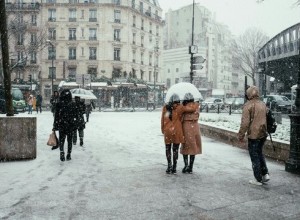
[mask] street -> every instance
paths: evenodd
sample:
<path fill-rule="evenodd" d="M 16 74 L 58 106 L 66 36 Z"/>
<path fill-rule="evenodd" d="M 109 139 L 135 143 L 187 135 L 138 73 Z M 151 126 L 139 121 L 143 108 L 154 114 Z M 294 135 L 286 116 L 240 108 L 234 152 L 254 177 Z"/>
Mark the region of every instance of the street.
<path fill-rule="evenodd" d="M 202 136 L 203 155 L 196 155 L 194 174 L 182 174 L 183 160 L 179 154 L 178 175 L 169 175 L 165 173 L 167 163 L 165 157 L 163 138 L 160 129 L 160 110 L 150 112 L 92 112 L 90 120 L 86 125 L 84 141 L 84 147 L 80 147 L 78 142 L 73 148 L 72 160 L 63 162 L 59 161 L 59 151 L 51 149 L 46 143 L 51 132 L 53 120 L 52 113 L 45 111 L 41 114 L 33 114 L 37 119 L 37 156 L 35 160 L 9 162 L 0 163 L 0 174 L 1 178 L 0 191 L 0 219 L 136 219 L 279 219 L 300 219 L 300 180 L 299 176 L 285 172 L 284 165 L 275 161 L 267 160 L 271 180 L 264 186 L 254 186 L 247 183 L 253 177 L 250 159 L 247 151 L 224 144 Z M 27 113 L 22 113 L 15 117 L 29 117 Z"/>

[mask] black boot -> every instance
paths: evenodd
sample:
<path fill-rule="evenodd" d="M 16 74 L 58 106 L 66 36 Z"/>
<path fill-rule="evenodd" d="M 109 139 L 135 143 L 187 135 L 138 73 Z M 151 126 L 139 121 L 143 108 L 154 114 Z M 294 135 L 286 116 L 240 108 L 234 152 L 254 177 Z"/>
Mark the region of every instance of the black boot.
<path fill-rule="evenodd" d="M 187 170 L 188 173 L 191 174 L 193 173 L 193 165 L 195 157 L 195 155 L 190 155 L 190 162 L 189 166 Z"/>
<path fill-rule="evenodd" d="M 172 168 L 172 174 L 177 174 L 177 169 L 176 171 L 177 163 L 175 161 Z"/>
<path fill-rule="evenodd" d="M 54 150 L 58 148 L 58 146 L 54 146 L 50 149 L 53 150 Z"/>
<path fill-rule="evenodd" d="M 168 166 L 166 172 L 168 174 L 170 174 L 172 169 L 172 164 L 170 163 L 168 163 Z"/>
<path fill-rule="evenodd" d="M 186 173 L 187 172 L 188 164 L 188 155 L 183 155 L 184 163 L 185 164 L 183 170 L 182 168 L 182 173 Z"/>
<path fill-rule="evenodd" d="M 83 146 L 83 138 L 80 138 L 80 146 Z"/>
<path fill-rule="evenodd" d="M 67 162 L 68 161 L 71 160 L 71 153 L 68 153 L 66 157 Z"/>
<path fill-rule="evenodd" d="M 61 161 L 65 161 L 65 156 L 64 152 L 60 152 L 60 159 Z"/>

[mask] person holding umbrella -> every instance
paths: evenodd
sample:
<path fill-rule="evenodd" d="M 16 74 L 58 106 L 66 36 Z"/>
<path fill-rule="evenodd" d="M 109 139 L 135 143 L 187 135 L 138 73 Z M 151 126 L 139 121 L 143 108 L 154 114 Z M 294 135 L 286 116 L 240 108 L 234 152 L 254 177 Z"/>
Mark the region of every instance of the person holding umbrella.
<path fill-rule="evenodd" d="M 193 171 L 193 165 L 195 157 L 195 155 L 200 154 L 202 154 L 202 147 L 200 130 L 198 122 L 199 116 L 199 103 L 195 101 L 193 96 L 191 93 L 187 93 L 184 97 L 183 106 L 196 107 L 197 111 L 190 113 L 185 113 L 183 116 L 183 131 L 185 139 L 185 143 L 183 143 L 181 147 L 180 152 L 183 156 L 184 163 L 184 167 L 182 171 L 182 173 L 190 173 L 190 175 Z M 188 155 L 190 155 L 190 160 L 188 165 L 188 163 Z"/>
<path fill-rule="evenodd" d="M 170 98 L 168 103 L 164 106 L 162 110 L 161 121 L 161 131 L 164 135 L 164 141 L 166 148 L 166 155 L 168 166 L 166 172 L 168 174 L 172 173 L 173 174 L 177 173 L 176 169 L 177 165 L 178 153 L 179 145 L 184 142 L 184 137 L 182 127 L 182 122 L 181 122 L 183 114 L 187 112 L 193 112 L 197 111 L 197 106 L 184 106 L 180 104 L 180 99 L 177 94 L 173 94 Z M 171 147 L 173 151 L 173 163 L 172 165 L 171 151 Z"/>

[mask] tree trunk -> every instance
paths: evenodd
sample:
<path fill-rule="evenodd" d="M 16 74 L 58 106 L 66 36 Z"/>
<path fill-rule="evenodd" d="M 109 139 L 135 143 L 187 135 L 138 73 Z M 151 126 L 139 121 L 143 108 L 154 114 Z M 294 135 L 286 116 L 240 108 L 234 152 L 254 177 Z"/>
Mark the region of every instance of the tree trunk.
<path fill-rule="evenodd" d="M 3 73 L 4 81 L 3 79 L 4 87 L 4 94 L 5 96 L 7 116 L 14 116 L 13 103 L 12 104 L 11 85 L 11 79 L 9 61 L 8 39 L 7 30 L 7 20 L 5 6 L 5 2 L 6 1 L 2 0 L 0 2 L 0 25 L 1 41 L 2 57 Z"/>

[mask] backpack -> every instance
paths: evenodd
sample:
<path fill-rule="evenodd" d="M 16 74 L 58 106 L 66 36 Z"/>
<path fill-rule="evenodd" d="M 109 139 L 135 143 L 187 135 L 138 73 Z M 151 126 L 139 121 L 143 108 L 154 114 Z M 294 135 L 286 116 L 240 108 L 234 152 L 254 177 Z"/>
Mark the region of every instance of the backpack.
<path fill-rule="evenodd" d="M 267 112 L 266 116 L 267 126 L 267 131 L 269 134 L 277 132 L 276 131 L 277 125 L 274 114 L 273 113 L 270 109 Z"/>

